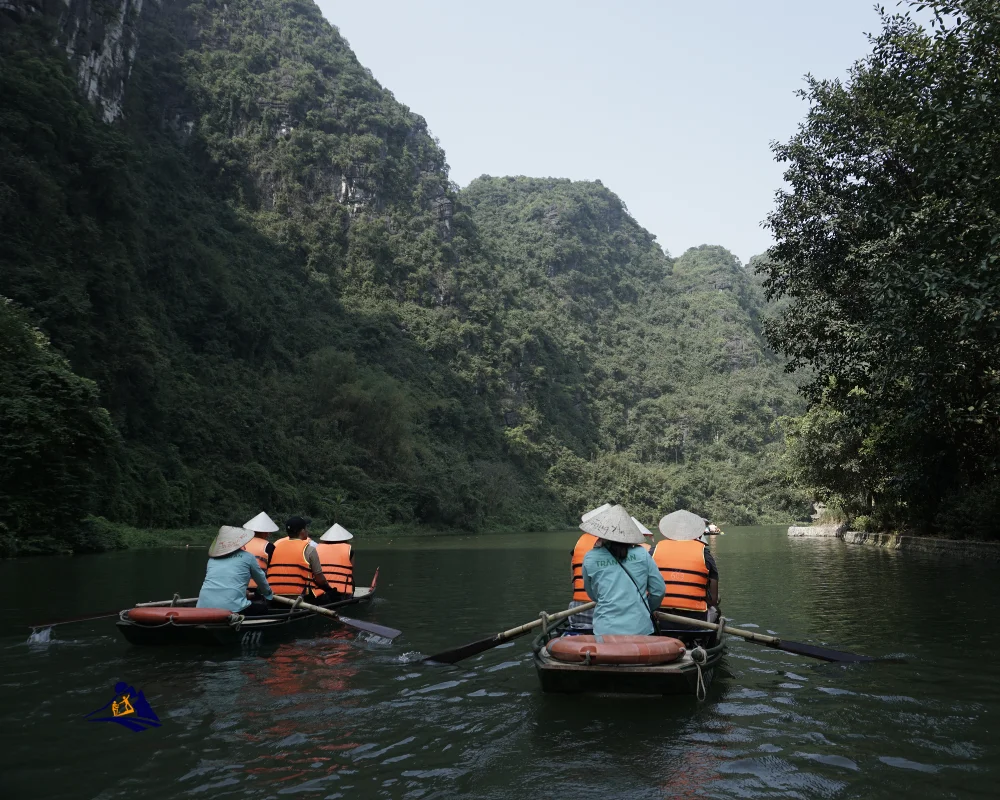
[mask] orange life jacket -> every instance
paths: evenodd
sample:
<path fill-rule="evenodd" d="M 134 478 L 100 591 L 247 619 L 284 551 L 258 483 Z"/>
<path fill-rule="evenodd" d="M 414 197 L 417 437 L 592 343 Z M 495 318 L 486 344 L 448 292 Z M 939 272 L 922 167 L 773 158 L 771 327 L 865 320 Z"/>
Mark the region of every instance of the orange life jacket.
<path fill-rule="evenodd" d="M 572 601 L 589 602 L 591 598 L 585 593 L 583 579 L 582 568 L 584 557 L 594 546 L 599 537 L 584 533 L 579 539 L 573 551 L 571 562 L 573 592 Z"/>
<path fill-rule="evenodd" d="M 317 542 L 317 547 L 324 575 L 332 588 L 350 596 L 353 595 L 354 588 L 353 573 L 353 566 L 351 560 L 351 546 L 343 542 Z"/>
<path fill-rule="evenodd" d="M 252 540 L 245 545 L 243 549 L 253 554 L 262 570 L 267 571 L 268 563 L 266 552 L 266 547 L 269 541 L 265 538 L 255 536 Z M 256 588 L 256 582 L 251 578 L 248 585 L 250 589 Z"/>
<path fill-rule="evenodd" d="M 292 539 L 285 537 L 276 541 L 267 572 L 268 583 L 275 594 L 286 595 L 298 595 L 304 593 L 312 584 L 312 570 L 306 557 L 306 548 L 311 544 L 309 539 Z"/>
<path fill-rule="evenodd" d="M 666 592 L 660 607 L 664 609 L 678 609 L 698 611 L 707 611 L 707 594 L 709 573 L 704 554 L 705 544 L 699 541 L 684 541 L 660 540 L 653 553 L 653 559 L 660 571 L 666 584 Z"/>

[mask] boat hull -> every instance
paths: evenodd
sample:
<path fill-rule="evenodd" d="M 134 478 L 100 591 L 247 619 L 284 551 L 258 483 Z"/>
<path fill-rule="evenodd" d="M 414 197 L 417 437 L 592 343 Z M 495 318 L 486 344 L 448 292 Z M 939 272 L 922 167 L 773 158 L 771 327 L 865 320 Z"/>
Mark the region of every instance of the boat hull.
<path fill-rule="evenodd" d="M 320 628 L 343 629 L 343 625 L 334 619 L 306 610 L 277 610 L 272 614 L 242 618 L 234 622 L 195 624 L 171 622 L 154 625 L 139 624 L 128 619 L 124 610 L 116 625 L 124 638 L 131 644 L 141 646 L 230 646 L 255 647 L 310 634 Z M 327 605 L 326 608 L 337 609 L 368 604 L 374 596 L 374 587 L 357 589 L 354 597 Z"/>
<path fill-rule="evenodd" d="M 549 654 L 545 646 L 548 641 L 566 632 L 561 628 L 536 638 L 534 649 L 534 664 L 543 691 L 549 693 L 577 694 L 581 693 L 643 695 L 703 695 L 710 688 L 725 651 L 724 637 L 698 637 L 698 643 L 703 644 L 705 659 L 699 668 L 689 651 L 678 661 L 660 665 L 591 665 L 558 661 Z M 693 636 L 689 642 L 693 648 L 696 643 Z"/>

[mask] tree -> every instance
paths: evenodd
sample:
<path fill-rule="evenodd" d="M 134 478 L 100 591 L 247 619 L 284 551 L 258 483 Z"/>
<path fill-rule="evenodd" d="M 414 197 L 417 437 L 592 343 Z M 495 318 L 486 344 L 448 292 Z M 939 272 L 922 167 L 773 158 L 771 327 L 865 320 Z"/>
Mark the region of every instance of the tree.
<path fill-rule="evenodd" d="M 933 12 L 933 25 L 924 29 L 907 14 L 882 14 L 882 32 L 872 39 L 872 54 L 854 65 L 846 82 L 808 79 L 809 112 L 795 137 L 774 149 L 788 183 L 767 223 L 777 242 L 760 266 L 770 298 L 788 297 L 790 306 L 766 329 L 771 343 L 791 357 L 793 368 L 810 367 L 809 399 L 843 416 L 885 471 L 871 470 L 862 494 L 883 490 L 891 510 L 886 524 L 921 526 L 933 518 L 944 500 L 963 492 L 967 486 L 997 481 L 1000 462 L 1000 361 L 1000 246 L 1000 9 L 990 1 L 922 2 Z M 831 489 L 857 493 L 858 489 L 836 479 Z"/>

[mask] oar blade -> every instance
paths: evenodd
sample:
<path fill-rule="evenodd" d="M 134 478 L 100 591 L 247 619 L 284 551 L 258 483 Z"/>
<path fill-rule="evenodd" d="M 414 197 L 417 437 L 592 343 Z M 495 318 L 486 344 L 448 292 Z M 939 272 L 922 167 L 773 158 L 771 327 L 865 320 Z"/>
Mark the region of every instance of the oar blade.
<path fill-rule="evenodd" d="M 338 615 L 339 621 L 348 626 L 356 629 L 372 633 L 386 639 L 391 640 L 402 634 L 400 630 L 388 627 L 365 621 L 362 621 Z"/>
<path fill-rule="evenodd" d="M 873 657 L 821 647 L 793 641 L 781 640 L 776 647 L 783 651 L 836 663 L 860 663 L 877 661 Z"/>
<path fill-rule="evenodd" d="M 453 664 L 477 654 L 493 648 L 504 641 L 498 634 L 487 638 L 467 644 L 455 649 L 442 652 L 424 659 L 424 663 L 447 664 Z"/>

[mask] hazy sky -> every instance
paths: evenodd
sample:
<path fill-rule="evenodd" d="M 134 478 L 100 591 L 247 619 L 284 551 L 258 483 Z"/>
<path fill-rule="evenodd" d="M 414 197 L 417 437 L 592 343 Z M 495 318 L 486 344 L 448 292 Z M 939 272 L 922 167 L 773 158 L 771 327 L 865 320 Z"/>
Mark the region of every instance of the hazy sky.
<path fill-rule="evenodd" d="M 624 201 L 635 218 L 674 256 L 702 243 L 724 244 L 744 261 L 767 248 L 771 237 L 759 225 L 771 208 L 782 170 L 773 160 L 768 143 L 789 138 L 806 112 L 806 103 L 794 95 L 807 71 L 819 77 L 839 77 L 869 49 L 865 33 L 879 29 L 873 0 L 608 0 L 602 2 L 559 0 L 318 0 L 324 15 L 341 30 L 360 60 L 397 99 L 424 117 L 446 151 L 453 181 L 463 186 L 481 174 L 567 177 L 576 180 L 600 179 Z"/>

